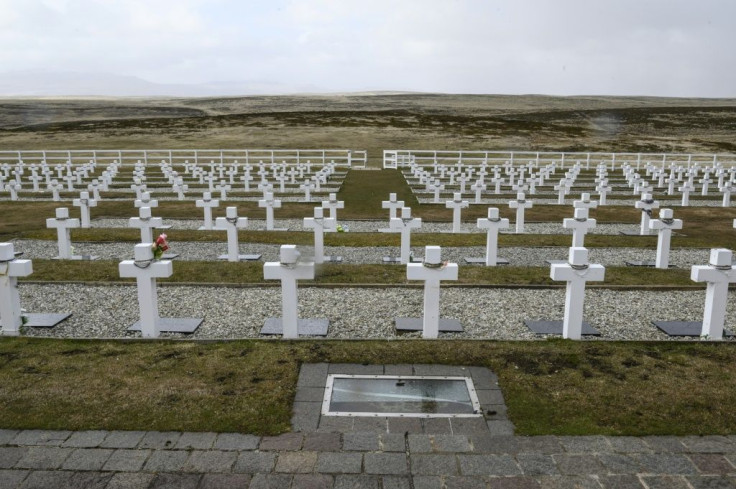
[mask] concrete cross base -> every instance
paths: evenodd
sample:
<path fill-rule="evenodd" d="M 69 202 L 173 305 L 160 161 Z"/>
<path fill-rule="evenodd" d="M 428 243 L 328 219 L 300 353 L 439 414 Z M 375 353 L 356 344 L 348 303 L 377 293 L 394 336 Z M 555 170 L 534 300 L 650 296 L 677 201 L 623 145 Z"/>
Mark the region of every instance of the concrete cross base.
<path fill-rule="evenodd" d="M 199 318 L 159 318 L 158 329 L 160 332 L 193 333 L 202 324 L 203 319 Z M 140 320 L 128 328 L 128 331 L 141 331 Z"/>
<path fill-rule="evenodd" d="M 538 320 L 534 321 L 530 320 L 524 320 L 524 324 L 533 332 L 539 334 L 553 334 L 562 335 L 563 331 L 563 321 L 559 320 Z M 587 321 L 582 321 L 582 334 L 585 335 L 600 336 L 600 333 L 591 326 Z"/>
<path fill-rule="evenodd" d="M 74 255 L 68 260 L 83 261 L 87 261 L 98 260 L 99 258 L 98 256 L 90 255 Z M 65 260 L 68 258 L 55 257 L 52 259 L 57 260 Z"/>
<path fill-rule="evenodd" d="M 478 264 L 485 265 L 486 261 L 485 258 L 479 257 L 466 257 L 464 259 L 466 263 L 473 264 Z M 496 257 L 496 265 L 509 265 L 510 261 L 504 258 Z"/>
<path fill-rule="evenodd" d="M 652 321 L 652 324 L 665 333 L 670 336 L 692 336 L 697 337 L 701 336 L 703 321 Z M 734 336 L 732 332 L 724 330 L 723 335 L 724 337 L 728 336 L 729 337 Z"/>
<path fill-rule="evenodd" d="M 321 318 L 309 318 L 301 319 L 301 318 L 297 320 L 297 330 L 299 336 L 327 336 L 329 325 L 329 320 Z M 283 326 L 281 318 L 268 318 L 265 322 L 260 334 L 265 335 L 279 335 L 283 334 Z"/>
<path fill-rule="evenodd" d="M 23 325 L 27 327 L 52 328 L 72 315 L 72 313 L 32 313 L 30 314 L 24 314 L 28 321 Z"/>
<path fill-rule="evenodd" d="M 326 263 L 341 263 L 344 259 L 340 256 L 323 256 L 325 264 Z"/>
<path fill-rule="evenodd" d="M 247 254 L 245 255 L 238 255 L 238 260 L 241 261 L 253 261 L 260 260 L 260 259 L 262 255 L 260 254 Z M 226 254 L 218 256 L 218 260 L 227 260 L 229 259 L 229 255 Z"/>
<path fill-rule="evenodd" d="M 395 327 L 396 331 L 423 331 L 423 318 L 396 318 L 395 323 Z M 453 319 L 440 319 L 438 332 L 464 332 L 460 321 Z"/>
<path fill-rule="evenodd" d="M 653 267 L 657 266 L 655 261 L 627 261 L 624 263 L 628 266 L 639 267 Z M 668 265 L 668 268 L 677 268 L 673 265 Z"/>

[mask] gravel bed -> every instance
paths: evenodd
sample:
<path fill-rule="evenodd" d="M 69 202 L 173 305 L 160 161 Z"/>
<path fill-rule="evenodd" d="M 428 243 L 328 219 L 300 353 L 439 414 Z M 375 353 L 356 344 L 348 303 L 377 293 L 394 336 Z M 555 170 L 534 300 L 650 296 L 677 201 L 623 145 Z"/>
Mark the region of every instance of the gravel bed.
<path fill-rule="evenodd" d="M 722 200 L 696 200 L 691 197 L 688 207 L 722 207 Z M 471 205 L 500 205 L 507 206 L 510 200 L 509 198 L 489 199 L 481 199 L 481 204 L 475 204 L 474 199 L 466 196 L 465 199 L 469 201 Z M 612 198 L 609 193 L 607 201 L 607 206 L 620 206 L 629 205 L 633 206 L 635 202 L 639 200 L 635 197 L 628 199 L 620 199 Z M 660 203 L 660 207 L 681 207 L 681 198 L 665 199 L 657 198 L 656 200 Z M 558 205 L 557 199 L 534 199 L 532 195 L 526 199 L 538 205 Z M 433 198 L 420 198 L 416 199 L 422 204 L 430 204 L 435 203 Z M 573 200 L 577 200 L 580 198 L 576 197 L 574 199 L 566 198 L 564 205 L 572 205 Z M 450 199 L 446 198 L 441 198 L 439 204 L 443 204 Z"/>
<path fill-rule="evenodd" d="M 115 285 L 23 284 L 19 287 L 23 306 L 30 312 L 73 312 L 71 317 L 52 329 L 22 328 L 22 335 L 72 338 L 128 338 L 141 336 L 125 330 L 139 318 L 135 285 Z M 514 340 L 534 340 L 548 337 L 531 333 L 523 324 L 523 319 L 561 319 L 564 311 L 564 290 L 445 288 L 441 291 L 441 317 L 459 319 L 465 329 L 464 333 L 442 334 L 442 338 Z M 192 335 L 169 333 L 163 337 L 202 339 L 257 338 L 266 318 L 281 316 L 279 288 L 261 287 L 255 288 L 176 286 L 163 286 L 158 289 L 160 317 L 199 317 L 205 319 L 199 329 Z M 393 328 L 395 317 L 421 317 L 422 290 L 418 288 L 318 288 L 301 285 L 299 292 L 299 315 L 305 318 L 327 318 L 331 322 L 327 338 L 376 339 L 419 337 L 418 333 L 397 335 Z M 601 340 L 673 340 L 652 325 L 651 320 L 701 320 L 705 291 L 620 291 L 589 289 L 586 293 L 585 318 L 601 332 Z M 733 328 L 736 321 L 736 301 L 729 300 L 726 324 Z"/>
<path fill-rule="evenodd" d="M 569 249 L 562 247 L 500 247 L 499 256 L 507 259 L 515 266 L 549 266 L 544 260 L 567 260 Z M 397 257 L 400 253 L 399 247 L 328 247 L 324 248 L 326 256 L 341 256 L 344 264 L 381 264 L 384 257 Z M 654 261 L 656 254 L 655 250 L 636 248 L 589 248 L 589 258 L 591 263 L 600 263 L 606 266 L 624 266 L 627 261 Z M 179 254 L 176 260 L 195 261 L 213 261 L 227 253 L 227 242 L 173 242 L 171 252 Z M 73 245 L 75 254 L 97 256 L 103 260 L 117 260 L 132 259 L 134 243 L 78 243 Z M 58 255 L 58 249 L 55 241 L 39 240 L 14 240 L 15 250 L 24 253 L 23 258 L 30 259 L 51 259 Z M 670 255 L 670 264 L 682 268 L 708 263 L 710 250 L 706 249 L 672 249 Z M 461 266 L 481 266 L 465 264 L 464 257 L 485 257 L 485 247 L 443 247 L 442 253 L 444 259 L 457 263 Z M 241 254 L 262 254 L 261 261 L 278 261 L 280 245 L 240 243 L 239 249 Z M 313 256 L 313 246 L 299 246 L 304 257 Z M 415 257 L 421 257 L 424 253 L 423 247 L 411 247 Z"/>

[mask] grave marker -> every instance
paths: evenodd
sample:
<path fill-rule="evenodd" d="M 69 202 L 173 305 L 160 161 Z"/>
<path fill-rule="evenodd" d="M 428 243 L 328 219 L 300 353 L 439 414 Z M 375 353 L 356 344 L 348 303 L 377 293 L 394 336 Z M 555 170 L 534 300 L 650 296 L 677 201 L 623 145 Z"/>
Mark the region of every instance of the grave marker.
<path fill-rule="evenodd" d="M 516 233 L 520 234 L 524 232 L 524 221 L 525 209 L 533 207 L 532 201 L 526 201 L 524 193 L 517 193 L 517 200 L 509 201 L 509 207 L 516 210 Z"/>
<path fill-rule="evenodd" d="M 483 263 L 487 266 L 495 266 L 499 264 L 507 264 L 510 262 L 503 258 L 497 257 L 497 252 L 498 234 L 500 229 L 507 229 L 509 226 L 509 220 L 506 218 L 499 218 L 499 208 L 488 208 L 488 218 L 481 218 L 477 219 L 477 227 L 480 229 L 487 229 L 486 252 L 485 258 L 465 258 L 466 263 Z"/>
<path fill-rule="evenodd" d="M 253 254 L 239 255 L 239 249 L 238 230 L 246 228 L 248 223 L 247 217 L 238 217 L 237 212 L 237 207 L 226 207 L 226 217 L 220 217 L 216 218 L 215 229 L 220 230 L 224 230 L 227 232 L 228 248 L 228 253 L 224 255 L 220 255 L 217 259 L 233 262 L 259 260 L 262 256 L 259 254 Z"/>
<path fill-rule="evenodd" d="M 411 208 L 407 207 L 402 208 L 401 218 L 395 218 L 390 220 L 390 230 L 393 232 L 397 232 L 401 233 L 400 259 L 398 259 L 391 257 L 384 257 L 383 262 L 398 262 L 402 264 L 407 264 L 410 260 L 410 238 L 411 230 L 420 228 L 422 223 L 421 218 L 411 218 Z"/>
<path fill-rule="evenodd" d="M 576 208 L 574 211 L 574 218 L 567 218 L 563 219 L 563 228 L 573 230 L 572 247 L 584 247 L 584 240 L 585 236 L 589 230 L 596 227 L 596 220 L 588 218 L 588 208 Z"/>
<path fill-rule="evenodd" d="M 204 208 L 204 225 L 198 229 L 201 230 L 213 230 L 212 209 L 219 206 L 219 201 L 215 199 L 212 199 L 210 192 L 203 192 L 203 198 L 195 201 L 196 207 Z"/>
<path fill-rule="evenodd" d="M 90 199 L 88 191 L 84 191 L 80 192 L 80 196 L 78 199 L 74 199 L 72 203 L 74 207 L 80 207 L 81 221 L 81 228 L 90 228 L 90 207 L 94 207 L 97 206 L 97 201 L 93 199 Z"/>
<path fill-rule="evenodd" d="M 326 261 L 331 262 L 338 262 L 342 261 L 342 257 L 336 257 L 324 256 L 324 231 L 335 231 L 337 227 L 337 221 L 333 218 L 324 218 L 323 212 L 323 208 L 319 207 L 314 207 L 314 217 L 309 218 L 304 218 L 303 225 L 305 228 L 314 230 L 314 264 L 321 264 Z"/>
<path fill-rule="evenodd" d="M 274 229 L 274 208 L 281 208 L 281 201 L 274 198 L 273 193 L 267 192 L 263 199 L 258 201 L 259 207 L 266 209 L 266 230 L 272 231 L 275 230 L 286 230 L 284 229 Z"/>
<path fill-rule="evenodd" d="M 462 200 L 462 196 L 461 193 L 454 193 L 454 200 L 446 202 L 446 208 L 450 208 L 453 209 L 453 214 L 452 233 L 461 233 L 461 209 L 469 207 L 469 202 Z"/>

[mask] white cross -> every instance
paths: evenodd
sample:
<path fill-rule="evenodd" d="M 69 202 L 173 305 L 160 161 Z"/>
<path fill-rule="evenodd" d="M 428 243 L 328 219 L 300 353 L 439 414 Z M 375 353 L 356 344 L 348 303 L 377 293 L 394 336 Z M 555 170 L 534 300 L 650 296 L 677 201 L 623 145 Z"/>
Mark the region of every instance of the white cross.
<path fill-rule="evenodd" d="M 675 187 L 675 184 L 679 181 L 672 175 L 666 179 L 667 185 L 668 183 L 667 191 L 667 195 L 673 195 Z"/>
<path fill-rule="evenodd" d="M 329 201 L 322 201 L 321 206 L 326 209 L 329 209 L 330 218 L 337 220 L 337 209 L 343 209 L 345 204 L 344 205 L 344 201 L 338 201 L 335 193 L 329 193 Z"/>
<path fill-rule="evenodd" d="M 97 201 L 100 201 L 101 199 L 99 191 L 99 187 L 100 187 L 98 179 L 94 179 L 87 187 L 88 191 L 92 192 L 92 198 Z"/>
<path fill-rule="evenodd" d="M 119 275 L 124 278 L 131 277 L 136 278 L 138 300 L 140 311 L 140 324 L 142 336 L 146 338 L 154 338 L 159 336 L 159 316 L 157 300 L 157 278 L 166 278 L 173 275 L 173 266 L 171 260 L 154 260 L 151 242 L 135 245 L 134 252 L 135 260 L 125 260 L 119 263 Z"/>
<path fill-rule="evenodd" d="M 153 243 L 153 236 L 152 229 L 162 227 L 163 223 L 161 217 L 152 217 L 151 211 L 151 207 L 139 207 L 139 217 L 133 217 L 129 219 L 129 227 L 140 229 L 141 243 Z"/>
<path fill-rule="evenodd" d="M 524 224 L 525 208 L 531 208 L 533 205 L 532 201 L 526 201 L 524 193 L 517 193 L 517 200 L 509 201 L 509 207 L 516 210 L 516 233 L 524 233 Z"/>
<path fill-rule="evenodd" d="M 314 247 L 315 251 L 314 256 L 314 260 L 315 264 L 319 264 L 324 263 L 324 231 L 336 231 L 337 222 L 335 218 L 324 218 L 323 207 L 314 207 L 314 217 L 309 218 L 304 218 L 303 223 L 304 228 L 310 229 L 314 229 Z"/>
<path fill-rule="evenodd" d="M 52 180 L 48 186 L 48 189 L 51 190 L 52 194 L 53 201 L 57 202 L 60 201 L 60 197 L 59 193 L 62 188 L 62 185 L 55 179 L 53 180 Z"/>
<path fill-rule="evenodd" d="M 74 207 L 80 207 L 81 221 L 81 228 L 90 228 L 90 207 L 94 207 L 97 206 L 97 201 L 89 197 L 89 193 L 85 191 L 80 192 L 80 196 L 78 199 L 74 199 L 72 203 Z"/>
<path fill-rule="evenodd" d="M 681 206 L 689 206 L 689 198 L 690 192 L 694 191 L 695 187 L 689 181 L 685 181 L 682 186 L 677 189 L 682 193 L 682 197 Z"/>
<path fill-rule="evenodd" d="M 228 249 L 227 260 L 230 262 L 240 262 L 238 234 L 238 229 L 243 229 L 247 227 L 248 223 L 247 217 L 238 217 L 237 212 L 237 207 L 231 206 L 226 208 L 226 217 L 217 217 L 215 223 L 215 229 L 220 230 L 227 230 Z"/>
<path fill-rule="evenodd" d="M 703 178 L 698 181 L 702 184 L 702 190 L 701 195 L 705 196 L 708 195 L 709 184 L 713 181 L 708 177 L 708 173 L 706 173 Z"/>
<path fill-rule="evenodd" d="M 652 210 L 659 208 L 659 202 L 653 199 L 651 194 L 647 193 L 641 195 L 641 200 L 635 203 L 635 207 L 642 211 L 640 230 L 640 235 L 649 235 L 649 223 Z"/>
<path fill-rule="evenodd" d="M 563 324 L 563 338 L 579 340 L 582 335 L 582 326 L 586 281 L 603 281 L 606 268 L 599 264 L 588 264 L 588 249 L 580 247 L 570 247 L 568 263 L 558 264 L 552 264 L 550 276 L 552 280 L 567 282 L 566 290 L 565 309 Z"/>
<path fill-rule="evenodd" d="M 658 237 L 656 258 L 655 265 L 656 268 L 665 269 L 669 268 L 669 261 L 670 245 L 672 230 L 682 229 L 684 223 L 679 219 L 673 219 L 673 213 L 672 209 L 662 208 L 659 212 L 659 219 L 652 219 L 649 223 L 649 229 L 658 231 Z"/>
<path fill-rule="evenodd" d="M 563 206 L 564 202 L 564 198 L 568 191 L 570 187 L 570 182 L 565 179 L 561 179 L 558 184 L 553 187 L 553 189 L 558 191 L 558 204 Z"/>
<path fill-rule="evenodd" d="M 305 192 L 304 202 L 309 202 L 311 199 L 311 192 L 314 188 L 315 190 L 315 186 L 309 179 L 305 179 L 303 184 L 301 184 L 299 188 Z"/>
<path fill-rule="evenodd" d="M 39 186 L 39 182 L 44 178 L 38 175 L 39 174 L 33 173 L 29 178 L 30 181 L 32 181 L 33 187 L 33 191 L 35 192 L 39 192 L 40 190 Z"/>
<path fill-rule="evenodd" d="M 452 233 L 461 233 L 461 209 L 466 208 L 470 205 L 468 201 L 463 201 L 462 198 L 461 193 L 454 193 L 454 197 L 452 201 L 446 201 L 446 208 L 450 208 L 453 209 L 453 216 Z"/>
<path fill-rule="evenodd" d="M 2 324 L 2 334 L 6 336 L 15 336 L 19 335 L 20 326 L 22 325 L 20 298 L 17 283 L 18 277 L 26 277 L 33 273 L 31 260 L 20 260 L 15 258 L 14 246 L 13 243 L 0 243 L 0 320 Z"/>
<path fill-rule="evenodd" d="M 179 178 L 178 178 L 173 185 L 172 188 L 177 194 L 178 198 L 178 200 L 184 200 L 185 197 L 184 192 L 188 191 L 188 185 L 187 185 L 183 183 L 183 179 Z"/>
<path fill-rule="evenodd" d="M 277 175 L 276 174 L 275 178 L 279 183 L 279 188 L 281 193 L 285 193 L 285 183 L 288 178 L 286 174 L 285 173 L 281 173 Z"/>
<path fill-rule="evenodd" d="M 280 280 L 282 289 L 282 315 L 283 339 L 293 339 L 298 337 L 297 290 L 297 279 L 314 279 L 315 267 L 314 262 L 299 262 L 300 254 L 295 245 L 282 245 L 280 249 L 280 262 L 268 262 L 264 264 L 264 280 Z"/>
<path fill-rule="evenodd" d="M 494 194 L 500 194 L 501 192 L 501 185 L 504 181 L 504 179 L 500 177 L 496 176 L 496 177 L 492 178 L 491 181 L 494 185 Z"/>
<path fill-rule="evenodd" d="M 141 183 L 141 180 L 136 178 L 133 182 L 135 183 L 130 186 L 131 190 L 135 191 L 136 195 L 136 199 L 140 199 L 142 194 L 142 192 L 146 190 L 146 185 Z"/>
<path fill-rule="evenodd" d="M 10 193 L 10 197 L 11 201 L 17 201 L 18 199 L 18 190 L 21 189 L 21 185 L 19 184 L 15 181 L 12 181 L 5 185 L 5 189 Z"/>
<path fill-rule="evenodd" d="M 724 185 L 718 188 L 723 194 L 722 207 L 729 207 L 731 199 L 731 193 L 736 190 L 730 181 Z"/>
<path fill-rule="evenodd" d="M 509 219 L 505 218 L 499 218 L 499 208 L 488 208 L 488 218 L 481 218 L 477 219 L 477 227 L 480 229 L 487 229 L 486 256 L 485 262 L 486 266 L 497 266 L 497 255 L 498 233 L 500 229 L 505 229 L 509 227 Z"/>
<path fill-rule="evenodd" d="M 487 188 L 482 179 L 478 179 L 471 187 L 471 191 L 472 189 L 475 193 L 475 203 L 479 204 L 480 202 L 481 204 L 481 196 L 482 192 L 486 190 Z"/>
<path fill-rule="evenodd" d="M 281 207 L 281 200 L 275 200 L 273 194 L 267 191 L 265 198 L 258 201 L 259 207 L 266 209 L 266 230 L 274 230 L 274 209 Z"/>
<path fill-rule="evenodd" d="M 219 201 L 215 199 L 212 199 L 210 192 L 203 192 L 203 198 L 195 201 L 196 207 L 204 208 L 204 225 L 198 229 L 203 230 L 213 230 L 212 213 L 212 209 L 219 206 Z"/>
<path fill-rule="evenodd" d="M 588 208 L 576 208 L 574 211 L 574 218 L 567 218 L 563 219 L 563 228 L 573 230 L 572 247 L 584 247 L 584 239 L 587 232 L 596 226 L 596 220 L 588 218 Z"/>
<path fill-rule="evenodd" d="M 397 209 L 404 207 L 404 201 L 397 201 L 397 193 L 390 193 L 389 200 L 387 201 L 382 201 L 382 209 L 389 209 L 390 215 L 390 219 L 396 218 Z"/>
<path fill-rule="evenodd" d="M 701 335 L 712 340 L 721 340 L 723 335 L 729 284 L 736 282 L 736 274 L 732 265 L 732 252 L 727 249 L 711 249 L 709 265 L 691 266 L 691 280 L 698 282 L 707 282 L 703 322 Z"/>
<path fill-rule="evenodd" d="M 581 208 L 590 209 L 594 209 L 598 207 L 598 203 L 594 201 L 591 201 L 589 193 L 581 193 L 581 200 L 573 201 L 573 207 L 576 209 Z"/>
<path fill-rule="evenodd" d="M 394 218 L 390 219 L 390 230 L 394 232 L 400 232 L 401 234 L 400 263 L 405 264 L 409 263 L 410 251 L 410 234 L 412 229 L 417 229 L 421 227 L 422 222 L 421 218 L 411 218 L 411 208 L 407 207 L 403 207 L 401 213 L 401 218 Z"/>
<path fill-rule="evenodd" d="M 606 183 L 601 182 L 596 188 L 596 190 L 599 194 L 599 205 L 606 205 L 607 201 L 607 193 L 611 191 L 612 187 L 608 186 L 606 180 Z"/>
<path fill-rule="evenodd" d="M 443 264 L 441 260 L 441 246 L 425 246 L 425 257 L 423 263 L 407 263 L 407 280 L 424 280 L 423 326 L 423 338 L 437 338 L 439 333 L 439 327 L 440 313 L 439 309 L 440 289 L 440 281 L 445 280 L 458 280 L 458 265 L 454 263 Z"/>
<path fill-rule="evenodd" d="M 68 174 L 62 178 L 62 179 L 66 181 L 67 185 L 67 191 L 74 191 L 74 186 L 73 184 L 75 179 L 74 175 Z"/>
<path fill-rule="evenodd" d="M 434 203 L 439 203 L 440 193 L 443 189 L 444 191 L 445 186 L 438 181 L 440 180 L 437 180 L 430 186 L 430 190 L 434 192 Z"/>
<path fill-rule="evenodd" d="M 244 182 L 244 188 L 245 192 L 250 192 L 250 183 L 253 179 L 253 177 L 251 176 L 249 171 L 246 171 L 244 175 L 239 178 Z"/>
<path fill-rule="evenodd" d="M 73 228 L 80 228 L 80 223 L 79 219 L 69 219 L 68 208 L 57 208 L 55 211 L 56 218 L 47 218 L 46 223 L 47 228 L 57 228 L 57 239 L 59 251 L 59 259 L 72 259 L 70 231 Z"/>
<path fill-rule="evenodd" d="M 218 185 L 214 186 L 216 187 L 214 188 L 220 192 L 220 200 L 227 200 L 227 191 L 231 191 L 231 186 L 227 184 L 226 184 L 225 180 L 221 180 Z"/>
<path fill-rule="evenodd" d="M 146 191 L 141 193 L 141 198 L 134 200 L 134 207 L 138 208 L 145 207 L 153 208 L 158 207 L 158 201 L 151 198 L 150 192 Z"/>

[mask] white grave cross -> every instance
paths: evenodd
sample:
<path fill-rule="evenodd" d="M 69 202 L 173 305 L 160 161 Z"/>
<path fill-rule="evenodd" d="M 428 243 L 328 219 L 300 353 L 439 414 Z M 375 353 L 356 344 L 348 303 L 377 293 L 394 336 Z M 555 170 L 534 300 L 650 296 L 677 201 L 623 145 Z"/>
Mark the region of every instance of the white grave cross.
<path fill-rule="evenodd" d="M 151 217 L 151 207 L 139 207 L 139 217 L 133 217 L 129 219 L 129 227 L 140 229 L 141 243 L 153 243 L 153 235 L 152 230 L 153 228 L 162 227 L 162 217 Z"/>
<path fill-rule="evenodd" d="M 55 211 L 55 218 L 48 218 L 46 221 L 46 228 L 57 228 L 57 237 L 59 252 L 58 259 L 73 259 L 72 255 L 71 246 L 70 230 L 73 228 L 80 228 L 80 223 L 79 219 L 69 219 L 68 208 L 57 208 Z"/>
<path fill-rule="evenodd" d="M 264 264 L 264 280 L 280 280 L 282 288 L 282 322 L 284 339 L 293 339 L 298 337 L 297 290 L 297 279 L 313 279 L 315 272 L 315 264 L 311 262 L 299 262 L 300 254 L 295 245 L 282 245 L 280 249 L 280 262 L 268 262 Z"/>
<path fill-rule="evenodd" d="M 516 221 L 515 225 L 516 233 L 524 233 L 524 223 L 525 209 L 533 207 L 533 202 L 525 200 L 525 193 L 517 193 L 517 200 L 509 201 L 509 207 L 516 210 Z"/>
<path fill-rule="evenodd" d="M 333 217 L 328 218 L 324 218 L 322 207 L 314 207 L 314 217 L 309 218 L 304 218 L 303 225 L 305 228 L 314 230 L 314 260 L 315 264 L 321 264 L 325 262 L 324 251 L 324 231 L 336 231 L 337 223 Z"/>
<path fill-rule="evenodd" d="M 237 212 L 237 207 L 231 206 L 226 208 L 226 217 L 220 217 L 216 218 L 215 229 L 220 230 L 226 230 L 228 243 L 228 253 L 226 257 L 229 262 L 237 262 L 241 259 L 239 252 L 238 229 L 243 229 L 247 227 L 248 223 L 247 217 L 238 217 Z"/>
<path fill-rule="evenodd" d="M 31 275 L 33 273 L 31 260 L 20 260 L 15 258 L 14 247 L 13 243 L 0 243 L 0 321 L 2 324 L 2 334 L 8 336 L 15 336 L 19 335 L 19 330 L 22 323 L 20 298 L 17 283 L 18 277 L 23 277 Z"/>
<path fill-rule="evenodd" d="M 461 233 L 461 209 L 469 207 L 469 202 L 462 200 L 461 193 L 454 193 L 454 200 L 446 202 L 446 208 L 449 208 L 453 209 L 453 214 L 452 233 Z"/>
<path fill-rule="evenodd" d="M 421 218 L 411 218 L 411 208 L 407 207 L 403 207 L 401 214 L 401 218 L 395 218 L 390 220 L 390 229 L 394 232 L 401 232 L 401 244 L 400 263 L 405 264 L 409 263 L 410 255 L 410 236 L 411 230 L 420 228 L 422 223 Z"/>
<path fill-rule="evenodd" d="M 423 323 L 423 338 L 438 338 L 440 313 L 439 307 L 440 293 L 440 281 L 445 280 L 458 280 L 458 265 L 454 263 L 442 263 L 441 258 L 441 248 L 437 246 L 425 246 L 425 257 L 423 263 L 407 263 L 407 280 L 424 280 Z"/>
<path fill-rule="evenodd" d="M 572 247 L 584 247 L 584 238 L 588 231 L 596 226 L 596 220 L 588 218 L 588 208 L 576 208 L 574 211 L 574 218 L 567 218 L 563 219 L 563 228 L 573 230 Z"/>
<path fill-rule="evenodd" d="M 650 233 L 649 223 L 652 210 L 659 208 L 659 202 L 653 199 L 651 194 L 646 193 L 641 195 L 641 200 L 636 202 L 635 207 L 642 211 L 640 230 L 640 235 L 649 235 Z"/>
<path fill-rule="evenodd" d="M 723 336 L 729 283 L 736 282 L 735 268 L 732 264 L 732 252 L 727 249 L 711 249 L 709 265 L 691 266 L 691 280 L 698 282 L 707 282 L 706 295 L 701 336 L 713 340 L 721 340 Z"/>
<path fill-rule="evenodd" d="M 281 201 L 274 199 L 273 193 L 267 192 L 264 199 L 258 201 L 259 207 L 266 209 L 266 230 L 274 230 L 274 208 L 281 208 Z"/>
<path fill-rule="evenodd" d="M 219 206 L 219 201 L 215 199 L 212 199 L 210 192 L 203 192 L 203 198 L 199 200 L 196 200 L 196 207 L 204 208 L 204 225 L 198 229 L 202 230 L 213 230 L 212 209 Z"/>
<path fill-rule="evenodd" d="M 669 267 L 669 260 L 670 246 L 672 230 L 682 229 L 684 223 L 679 219 L 673 219 L 673 213 L 672 209 L 662 208 L 659 213 L 659 219 L 652 219 L 649 223 L 649 229 L 658 231 L 658 237 L 655 268 L 666 269 Z"/>
<path fill-rule="evenodd" d="M 74 207 L 80 207 L 81 221 L 81 228 L 90 228 L 90 207 L 94 207 L 97 206 L 97 201 L 90 198 L 88 191 L 80 192 L 80 196 L 78 199 L 74 199 L 72 203 Z"/>
<path fill-rule="evenodd" d="M 509 220 L 506 218 L 499 218 L 499 208 L 488 208 L 488 218 L 481 218 L 477 219 L 477 227 L 480 229 L 487 229 L 486 256 L 485 266 L 497 266 L 497 256 L 498 234 L 500 229 L 505 229 L 509 227 Z"/>

